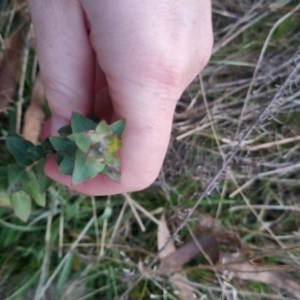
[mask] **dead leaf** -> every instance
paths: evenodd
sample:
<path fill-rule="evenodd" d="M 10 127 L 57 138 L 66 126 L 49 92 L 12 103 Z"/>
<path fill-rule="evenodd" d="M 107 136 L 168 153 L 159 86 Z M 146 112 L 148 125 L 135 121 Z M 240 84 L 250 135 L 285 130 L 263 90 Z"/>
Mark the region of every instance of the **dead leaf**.
<path fill-rule="evenodd" d="M 20 77 L 20 65 L 22 57 L 23 50 L 25 45 L 25 40 L 27 32 L 28 32 L 29 24 L 28 22 L 23 22 L 15 31 L 9 38 L 4 41 L 4 48 L 1 68 L 0 69 L 0 112 L 3 112 L 7 110 L 9 105 L 10 104 L 15 93 L 16 85 Z"/>
<path fill-rule="evenodd" d="M 170 240 L 166 246 L 165 245 L 167 241 L 168 241 L 170 237 L 170 233 L 168 228 L 164 214 L 163 214 L 161 218 L 160 223 L 158 229 L 157 241 L 158 245 L 158 251 L 160 251 L 158 256 L 160 260 L 162 260 L 171 254 L 176 251 L 176 249 L 172 241 Z M 163 248 L 163 247 L 165 248 L 161 251 L 159 250 Z"/>
<path fill-rule="evenodd" d="M 169 238 L 170 240 L 170 233 L 164 216 L 163 214 L 158 230 L 157 240 L 158 246 L 158 251 L 160 251 L 158 256 L 161 261 L 176 251 L 176 249 L 171 239 L 168 243 Z M 186 276 L 183 272 L 179 272 L 171 275 L 170 279 L 175 289 L 177 289 L 179 293 L 179 299 L 185 300 L 188 299 L 193 299 L 193 288 L 189 285 L 188 280 Z M 168 242 L 166 246 L 165 245 Z"/>
<path fill-rule="evenodd" d="M 193 231 L 198 236 L 203 235 L 201 234 L 212 236 L 215 238 L 219 245 L 227 246 L 231 249 L 240 250 L 242 247 L 244 251 L 245 250 L 237 234 L 223 226 L 218 220 L 207 214 L 206 214 L 199 210 L 197 210 L 193 215 L 193 219 L 197 220 L 192 227 Z M 184 211 L 184 208 L 180 215 L 171 215 L 167 217 L 168 221 L 170 225 L 171 232 L 177 228 L 181 223 L 183 218 L 185 218 L 188 211 Z"/>
<path fill-rule="evenodd" d="M 200 233 L 209 234 L 215 237 L 220 246 L 221 245 L 229 246 L 236 249 L 240 250 L 242 247 L 241 241 L 240 240 L 236 233 L 233 232 L 224 227 L 219 221 L 209 215 L 205 214 L 201 212 L 197 213 L 197 222 L 195 226 L 195 232 Z"/>
<path fill-rule="evenodd" d="M 223 269 L 225 270 L 235 277 L 243 280 L 247 280 L 264 283 L 277 288 L 283 289 L 287 291 L 297 299 L 300 299 L 300 282 L 294 278 L 289 274 L 285 272 L 281 272 L 269 270 L 267 265 L 263 266 L 259 265 L 251 264 L 247 262 L 238 262 L 239 258 L 227 255 L 223 255 L 222 260 L 222 264 L 226 264 Z"/>
<path fill-rule="evenodd" d="M 214 264 L 218 262 L 219 258 L 219 245 L 215 238 L 211 236 L 207 235 L 201 235 L 196 238 L 196 241 L 192 239 L 179 248 L 174 252 L 173 252 L 163 259 L 162 260 L 162 269 L 176 269 L 186 263 L 187 263 L 200 254 L 201 255 L 206 257 Z"/>
<path fill-rule="evenodd" d="M 35 144 L 37 143 L 41 130 L 43 124 L 45 119 L 45 113 L 43 108 L 44 100 L 44 88 L 42 80 L 40 74 L 38 74 L 35 80 L 32 93 L 30 105 L 28 107 L 25 114 L 24 118 L 23 137 L 28 140 Z"/>

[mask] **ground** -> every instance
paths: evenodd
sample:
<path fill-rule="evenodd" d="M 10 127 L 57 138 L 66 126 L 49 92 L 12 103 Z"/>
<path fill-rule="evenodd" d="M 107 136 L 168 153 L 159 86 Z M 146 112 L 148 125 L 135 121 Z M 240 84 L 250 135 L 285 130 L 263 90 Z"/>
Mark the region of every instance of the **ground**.
<path fill-rule="evenodd" d="M 300 149 L 299 96 L 300 54 L 298 50 L 300 35 L 300 6 L 297 1 L 244 1 L 234 0 L 222 1 L 214 0 L 213 4 L 214 48 L 210 62 L 184 93 L 178 103 L 174 119 L 170 146 L 160 175 L 152 186 L 141 192 L 110 197 L 89 197 L 72 192 L 56 183 L 47 191 L 47 203 L 45 207 L 34 205 L 29 220 L 25 223 L 16 217 L 12 209 L 2 205 L 0 209 L 0 299 L 161 299 L 178 299 L 192 287 L 195 299 L 299 299 L 300 231 L 299 165 Z M 16 65 L 13 80 L 7 80 L 9 71 L 0 70 L 0 86 L 3 90 L 3 80 L 11 88 L 13 101 L 0 102 L 5 108 L 0 117 L 0 146 L 3 151 L 5 139 L 9 131 L 21 132 L 26 123 L 24 116 L 30 105 L 37 70 L 34 38 L 28 33 L 26 43 L 10 39 L 28 12 L 24 1 L 1 1 L 0 9 L 1 54 L 7 46 L 24 49 L 15 57 L 10 57 L 11 66 Z M 207 253 L 206 259 L 198 248 L 196 256 L 174 258 L 177 276 L 181 267 L 188 281 L 183 288 L 177 285 L 168 268 L 162 268 L 164 250 L 157 255 L 159 240 L 166 240 L 167 233 L 160 227 L 167 224 L 171 233 L 178 233 L 172 246 L 190 252 L 193 238 L 207 236 L 213 241 L 210 249 L 199 243 Z M 219 260 L 214 258 L 211 248 L 219 253 Z M 0 153 L 0 165 L 7 164 Z M 166 217 L 166 222 L 160 220 L 163 213 Z"/>

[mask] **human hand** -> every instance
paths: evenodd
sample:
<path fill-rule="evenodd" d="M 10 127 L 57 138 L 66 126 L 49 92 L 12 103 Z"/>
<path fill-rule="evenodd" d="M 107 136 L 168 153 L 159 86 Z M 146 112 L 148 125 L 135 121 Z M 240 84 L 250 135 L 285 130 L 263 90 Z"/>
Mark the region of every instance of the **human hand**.
<path fill-rule="evenodd" d="M 40 68 L 49 105 L 52 112 L 52 119 L 44 125 L 44 135 L 54 135 L 59 128 L 69 123 L 72 111 L 87 115 L 94 113 L 107 120 L 125 118 L 126 124 L 120 156 L 122 172 L 121 182 L 117 183 L 101 174 L 90 180 L 77 185 L 72 185 L 70 176 L 58 174 L 58 168 L 53 157 L 49 158 L 45 166 L 45 172 L 53 179 L 81 193 L 92 195 L 107 195 L 134 191 L 146 188 L 156 179 L 162 164 L 168 146 L 174 110 L 178 99 L 187 86 L 205 66 L 210 56 L 212 44 L 211 11 L 210 0 L 168 0 L 164 1 L 158 0 L 145 1 L 135 0 L 114 1 L 106 0 L 50 0 L 46 1 L 28 0 L 36 36 Z"/>

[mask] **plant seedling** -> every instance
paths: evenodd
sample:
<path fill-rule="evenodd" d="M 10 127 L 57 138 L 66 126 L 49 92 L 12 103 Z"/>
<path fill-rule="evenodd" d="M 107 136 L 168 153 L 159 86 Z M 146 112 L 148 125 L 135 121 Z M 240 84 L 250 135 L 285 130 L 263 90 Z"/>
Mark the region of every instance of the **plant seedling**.
<path fill-rule="evenodd" d="M 58 172 L 67 175 L 72 175 L 72 184 L 78 184 L 95 177 L 100 173 L 104 174 L 116 182 L 120 182 L 121 170 L 121 166 L 119 158 L 119 151 L 122 145 L 122 136 L 125 126 L 125 120 L 120 120 L 109 125 L 103 120 L 98 123 L 91 119 L 87 118 L 73 111 L 71 119 L 71 124 L 61 128 L 59 131 L 59 136 L 50 137 L 37 146 L 30 142 L 15 134 L 7 135 L 6 144 L 9 164 L 6 166 L 0 166 L 0 194 L 1 198 L 5 199 L 5 204 L 14 208 L 16 215 L 24 221 L 28 219 L 31 209 L 31 198 L 35 200 L 38 205 L 45 206 L 45 192 L 50 186 L 52 181 L 44 174 L 43 169 L 45 158 L 50 155 L 55 154 L 56 161 L 59 166 Z"/>
<path fill-rule="evenodd" d="M 119 182 L 121 173 L 120 163 L 118 155 L 119 150 L 122 144 L 121 138 L 124 130 L 125 124 L 125 120 L 120 120 L 110 125 L 102 120 L 98 124 L 91 120 L 77 113 L 72 113 L 71 125 L 66 126 L 59 130 L 59 136 L 49 138 L 50 143 L 56 152 L 56 160 L 59 166 L 59 173 L 67 175 L 72 175 L 72 183 L 77 184 L 92 178 L 101 173 L 107 175 L 113 180 Z"/>

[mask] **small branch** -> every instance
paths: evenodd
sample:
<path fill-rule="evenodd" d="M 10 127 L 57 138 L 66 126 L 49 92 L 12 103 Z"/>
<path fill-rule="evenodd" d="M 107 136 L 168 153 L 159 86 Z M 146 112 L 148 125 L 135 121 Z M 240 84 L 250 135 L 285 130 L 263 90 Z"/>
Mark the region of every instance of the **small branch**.
<path fill-rule="evenodd" d="M 246 188 L 248 187 L 258 179 L 272 175 L 279 174 L 284 174 L 292 172 L 296 170 L 300 169 L 300 163 L 295 165 L 294 165 L 266 172 L 258 174 L 252 178 L 240 187 L 235 191 L 228 196 L 231 198 L 235 197 L 235 196 Z"/>
<path fill-rule="evenodd" d="M 24 91 L 24 87 L 28 62 L 29 54 L 29 50 L 30 28 L 27 32 L 26 37 L 24 50 L 23 55 L 21 73 L 20 77 L 18 93 L 17 112 L 16 129 L 16 133 L 20 134 L 21 128 L 22 110 L 22 106 L 24 102 L 23 95 Z"/>
<path fill-rule="evenodd" d="M 137 212 L 132 199 L 126 192 L 125 194 L 123 194 L 126 200 L 131 208 L 132 211 L 140 227 L 143 232 L 146 230 L 144 226 L 138 213 Z"/>

